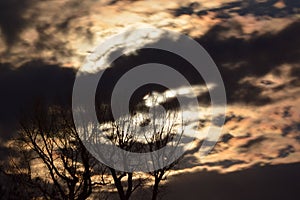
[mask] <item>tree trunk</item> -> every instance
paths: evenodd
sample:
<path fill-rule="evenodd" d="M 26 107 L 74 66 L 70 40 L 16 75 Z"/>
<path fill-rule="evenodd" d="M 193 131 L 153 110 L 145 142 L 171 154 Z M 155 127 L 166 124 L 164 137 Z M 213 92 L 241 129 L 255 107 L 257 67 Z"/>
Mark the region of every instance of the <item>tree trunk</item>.
<path fill-rule="evenodd" d="M 128 182 L 127 180 L 128 184 L 128 185 L 126 193 L 126 199 L 128 200 L 132 193 L 132 186 L 133 188 L 132 181 L 132 173 L 128 173 Z"/>
<path fill-rule="evenodd" d="M 116 174 L 116 172 L 113 168 L 109 168 L 112 174 L 114 181 L 114 183 L 117 189 L 120 199 L 121 200 L 127 200 L 124 192 L 123 187 L 121 183 L 121 179 L 120 181 Z"/>
<path fill-rule="evenodd" d="M 155 182 L 153 187 L 152 196 L 152 200 L 156 200 L 158 195 L 158 191 L 159 181 L 156 177 L 155 179 Z"/>
<path fill-rule="evenodd" d="M 68 199 L 70 200 L 74 200 L 75 198 L 75 188 L 76 182 L 74 182 L 72 181 L 69 185 L 69 192 Z"/>

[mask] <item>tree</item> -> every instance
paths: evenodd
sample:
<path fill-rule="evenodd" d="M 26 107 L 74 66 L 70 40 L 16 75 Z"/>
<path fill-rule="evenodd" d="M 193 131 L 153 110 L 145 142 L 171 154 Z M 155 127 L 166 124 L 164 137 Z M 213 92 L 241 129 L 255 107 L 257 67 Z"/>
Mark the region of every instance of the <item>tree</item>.
<path fill-rule="evenodd" d="M 50 199 L 56 198 L 73 200 L 74 199 L 85 199 L 92 194 L 93 186 L 96 184 L 104 184 L 92 182 L 92 175 L 93 167 L 98 163 L 90 154 L 82 143 L 76 130 L 73 124 L 70 109 L 63 108 L 58 106 L 54 106 L 47 109 L 37 106 L 33 116 L 22 119 L 20 123 L 21 127 L 19 132 L 20 136 L 19 142 L 23 145 L 24 148 L 29 150 L 31 156 L 23 157 L 28 163 L 34 159 L 37 159 L 44 164 L 47 170 L 47 174 L 42 175 L 45 177 L 37 177 L 37 179 L 43 179 L 44 182 L 53 184 L 53 187 L 44 187 L 46 186 L 38 183 L 38 186 L 45 198 Z M 29 171 L 31 171 L 30 164 L 29 165 Z"/>
<path fill-rule="evenodd" d="M 157 108 L 153 108 L 151 113 L 140 112 L 133 112 L 133 116 L 123 116 L 116 120 L 110 121 L 108 126 L 105 126 L 106 132 L 106 136 L 117 146 L 125 151 L 138 152 L 151 152 L 162 148 L 168 145 L 173 147 L 174 149 L 179 148 L 178 143 L 173 141 L 174 137 L 181 138 L 183 135 L 183 123 L 180 118 L 178 111 L 175 109 L 162 112 L 157 112 Z M 109 168 L 113 177 L 115 185 L 118 191 L 119 196 L 121 200 L 128 200 L 133 192 L 141 185 L 142 181 L 141 179 L 134 187 L 132 182 L 133 173 L 127 172 L 121 172 L 118 177 L 116 170 L 112 168 Z M 169 151 L 164 152 L 159 156 L 167 158 L 165 159 L 157 158 L 153 157 L 152 159 L 162 160 L 166 163 L 161 163 L 161 168 L 149 173 L 154 178 L 154 182 L 152 188 L 152 200 L 156 200 L 159 192 L 159 186 L 162 180 L 166 178 L 167 172 L 171 170 L 178 162 L 177 158 L 174 162 L 169 163 L 170 159 L 174 158 L 174 151 L 168 152 Z M 140 127 L 148 126 L 148 128 L 143 129 L 143 137 L 137 135 Z M 127 176 L 127 189 L 122 184 L 122 178 Z M 155 97 L 151 99 L 153 105 L 157 103 Z"/>
<path fill-rule="evenodd" d="M 51 106 L 49 109 L 42 106 L 36 106 L 34 114 L 30 117 L 26 116 L 20 121 L 20 137 L 17 141 L 17 146 L 22 150 L 22 167 L 17 163 L 14 164 L 15 168 L 21 170 L 25 167 L 26 180 L 23 181 L 27 188 L 38 188 L 45 199 L 85 199 L 91 195 L 95 185 L 106 185 L 105 177 L 107 168 L 113 180 L 113 183 L 121 200 L 128 200 L 137 189 L 143 185 L 145 179 L 137 176 L 141 173 L 133 172 L 122 172 L 118 171 L 112 167 L 107 167 L 99 163 L 90 153 L 85 147 L 86 143 L 82 140 L 73 123 L 71 109 L 64 108 L 59 106 Z M 105 131 L 105 136 L 117 146 L 125 151 L 138 152 L 149 152 L 157 150 L 171 144 L 177 148 L 176 143 L 172 142 L 176 135 L 181 137 L 183 132 L 178 131 L 178 126 L 182 126 L 178 116 L 178 112 L 175 110 L 159 115 L 157 113 L 147 114 L 143 112 L 129 116 L 123 116 L 116 120 L 100 120 L 100 125 L 92 125 L 95 127 L 102 127 Z M 149 173 L 153 177 L 154 181 L 152 189 L 152 200 L 157 199 L 160 184 L 162 180 L 166 178 L 167 172 L 175 166 L 176 162 L 170 164 L 166 158 L 166 163 L 163 163 L 161 168 Z M 44 164 L 46 171 L 44 174 L 39 173 L 33 177 L 33 172 L 31 162 L 36 160 Z M 149 125 L 148 129 L 145 129 L 142 136 L 137 134 L 139 128 Z M 100 182 L 92 181 L 95 174 L 103 176 Z M 169 153 L 160 155 L 168 158 L 174 156 Z M 100 170 L 96 171 L 97 166 Z M 105 111 L 101 114 L 105 115 Z M 106 116 L 99 117 L 107 118 Z"/>
<path fill-rule="evenodd" d="M 183 136 L 183 130 L 181 130 L 183 126 L 177 111 L 173 111 L 167 112 L 162 116 L 159 112 L 158 114 L 154 111 L 152 115 L 152 128 L 149 130 L 152 131 L 151 137 L 145 137 L 150 151 L 154 151 L 165 147 L 168 145 L 175 149 L 180 147 L 176 146 L 179 144 L 176 142 L 172 142 L 176 136 L 180 138 Z M 159 186 L 162 180 L 166 179 L 168 170 L 169 171 L 179 162 L 179 158 L 172 162 L 171 160 L 174 156 L 174 151 L 168 152 L 163 151 L 160 157 L 164 157 L 166 159 L 152 158 L 155 159 L 164 160 L 164 163 L 161 163 L 161 168 L 148 173 L 154 178 L 154 182 L 152 188 L 152 200 L 157 200 L 159 191 Z"/>
<path fill-rule="evenodd" d="M 115 145 L 126 151 L 132 151 L 137 148 L 136 144 L 137 144 L 135 133 L 136 128 L 136 124 L 132 122 L 132 117 L 124 117 L 118 120 L 108 122 L 109 128 L 106 133 L 107 138 L 111 140 Z M 114 184 L 117 189 L 120 200 L 128 200 L 136 189 L 142 184 L 142 180 L 140 178 L 134 185 L 133 176 L 133 172 L 119 172 L 110 166 L 109 169 L 114 181 Z M 126 182 L 126 186 L 122 181 L 123 177 L 127 177 Z"/>

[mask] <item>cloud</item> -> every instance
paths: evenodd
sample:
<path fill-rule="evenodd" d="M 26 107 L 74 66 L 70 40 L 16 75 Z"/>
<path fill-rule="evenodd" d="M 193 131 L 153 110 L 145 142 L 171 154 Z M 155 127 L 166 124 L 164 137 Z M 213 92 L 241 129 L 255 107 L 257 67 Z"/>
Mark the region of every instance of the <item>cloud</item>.
<path fill-rule="evenodd" d="M 13 44 L 18 38 L 21 31 L 27 26 L 28 22 L 23 17 L 24 12 L 28 9 L 33 1 L 29 0 L 1 0 L 0 3 L 0 22 L 1 32 L 3 33 L 7 46 L 13 45 Z"/>
<path fill-rule="evenodd" d="M 231 27 L 223 26 L 223 24 L 219 24 L 210 29 L 204 36 L 197 39 L 198 42 L 207 50 L 218 66 L 224 81 L 227 93 L 229 103 L 236 102 L 252 103 L 258 105 L 262 105 L 270 102 L 270 97 L 262 96 L 263 89 L 250 82 L 242 82 L 243 79 L 247 77 L 253 77 L 257 78 L 262 77 L 276 69 L 279 69 L 284 64 L 290 64 L 292 65 L 300 62 L 299 53 L 300 55 L 300 45 L 298 37 L 298 34 L 300 30 L 300 22 L 295 22 L 278 32 L 271 32 L 260 35 L 253 35 L 250 39 L 246 39 L 232 36 L 233 37 L 225 38 L 221 35 L 227 35 L 232 29 Z M 298 70 L 294 69 L 292 70 L 295 72 Z"/>
<path fill-rule="evenodd" d="M 72 89 L 75 76 L 74 70 L 70 68 L 63 68 L 58 65 L 48 64 L 42 61 L 37 60 L 35 61 L 31 61 L 24 64 L 18 68 L 16 68 L 10 64 L 4 63 L 0 64 L 0 111 L 0 118 L 1 138 L 7 138 L 11 137 L 13 132 L 16 128 L 17 123 L 20 115 L 29 115 L 35 103 L 40 100 L 49 105 L 50 104 L 61 103 L 70 105 Z"/>

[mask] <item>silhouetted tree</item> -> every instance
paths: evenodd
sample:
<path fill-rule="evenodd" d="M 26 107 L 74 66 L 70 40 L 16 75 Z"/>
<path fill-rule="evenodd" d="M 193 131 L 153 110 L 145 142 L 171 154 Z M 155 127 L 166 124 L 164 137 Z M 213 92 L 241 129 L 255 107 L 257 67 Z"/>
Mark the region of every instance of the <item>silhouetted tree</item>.
<path fill-rule="evenodd" d="M 110 128 L 106 128 L 108 138 L 118 147 L 126 151 L 142 153 L 143 152 L 150 152 L 158 150 L 168 145 L 170 148 L 173 144 L 174 149 L 178 148 L 177 143 L 172 140 L 176 137 L 181 138 L 183 134 L 183 123 L 180 118 L 178 111 L 174 110 L 171 110 L 163 112 L 156 112 L 155 107 L 151 113 L 136 113 L 131 116 L 124 116 L 114 121 L 109 123 Z M 133 192 L 142 184 L 141 178 L 134 186 L 132 179 L 134 175 L 130 172 L 119 172 L 119 176 L 114 168 L 109 168 L 113 177 L 115 185 L 118 191 L 119 196 L 121 200 L 128 200 Z M 152 200 L 156 200 L 159 192 L 159 186 L 162 180 L 166 178 L 167 172 L 169 171 L 177 164 L 178 160 L 176 160 L 170 164 L 170 159 L 174 158 L 174 151 L 163 151 L 159 158 L 152 157 L 152 159 L 162 160 L 166 163 L 160 163 L 162 167 L 161 168 L 149 173 L 154 179 L 152 190 Z M 126 185 L 124 186 L 121 179 L 127 176 Z M 141 140 L 141 135 L 138 136 L 140 130 L 144 131 Z M 139 128 L 145 126 L 149 126 L 144 129 Z M 152 102 L 153 106 L 157 102 Z M 154 97 L 151 101 L 155 101 Z M 164 156 L 164 159 L 160 158 Z"/>
<path fill-rule="evenodd" d="M 106 167 L 95 160 L 84 146 L 84 141 L 82 141 L 73 123 L 71 110 L 57 106 L 46 108 L 42 106 L 36 106 L 34 113 L 31 117 L 26 116 L 20 123 L 20 137 L 16 143 L 20 149 L 21 155 L 19 161 L 14 163 L 15 169 L 19 170 L 19 174 L 25 174 L 23 181 L 27 188 L 38 188 L 45 199 L 86 199 L 91 195 L 95 185 L 102 185 L 107 184 L 104 175 L 109 171 L 121 200 L 128 200 L 137 189 L 143 185 L 144 178 L 138 177 L 139 173 L 135 172 L 122 172 L 118 171 L 112 167 Z M 162 148 L 170 144 L 176 135 L 181 137 L 182 133 L 177 131 L 177 127 L 182 125 L 180 121 L 178 123 L 178 114 L 175 110 L 162 115 L 141 113 L 140 117 L 134 116 L 125 116 L 113 121 L 103 121 L 100 126 L 104 127 L 107 138 L 117 146 L 125 151 L 138 152 L 151 152 Z M 168 171 L 173 168 L 176 162 L 169 164 L 161 163 L 161 168 L 149 173 L 154 179 L 152 190 L 152 200 L 157 199 L 160 182 L 165 179 Z M 45 168 L 34 175 L 32 161 L 37 161 L 43 164 Z M 139 128 L 149 124 L 142 138 L 137 135 Z M 102 176 L 101 182 L 92 181 L 95 174 Z M 169 154 L 162 154 L 166 159 L 166 163 L 173 155 Z M 95 169 L 99 166 L 100 171 Z"/>
<path fill-rule="evenodd" d="M 178 112 L 172 111 L 173 112 L 168 112 L 163 116 L 153 113 L 152 118 L 152 125 L 153 127 L 149 130 L 153 131 L 150 137 L 146 139 L 150 151 L 158 150 L 165 147 L 169 145 L 169 148 L 173 148 L 174 150 L 170 152 L 168 151 L 162 151 L 161 155 L 158 156 L 161 158 L 152 158 L 157 159 L 165 163 L 161 163 L 161 168 L 158 169 L 149 173 L 154 179 L 154 182 L 152 188 L 152 200 L 156 200 L 158 198 L 159 188 L 161 181 L 167 178 L 167 173 L 179 162 L 180 158 L 176 159 L 172 163 L 171 159 L 175 157 L 174 153 L 176 148 L 180 148 L 177 143 L 172 142 L 176 136 L 180 138 L 183 136 L 183 127 L 182 122 L 178 116 Z"/>
<path fill-rule="evenodd" d="M 50 183 L 54 186 L 52 188 L 44 187 L 48 184 L 37 184 L 44 196 L 49 199 L 57 198 L 64 199 L 85 199 L 92 194 L 93 186 L 96 184 L 104 184 L 92 182 L 93 168 L 98 163 L 89 153 L 81 141 L 72 121 L 72 116 L 70 110 L 56 106 L 45 109 L 38 105 L 33 116 L 22 119 L 20 123 L 21 127 L 20 131 L 20 138 L 19 142 L 23 145 L 23 148 L 29 150 L 30 156 L 23 157 L 28 163 L 36 158 L 44 164 L 48 172 L 44 176 L 48 175 L 51 177 L 37 177 L 37 179 L 43 179 L 43 183 Z M 30 163 L 27 167 L 30 173 L 31 171 Z"/>
<path fill-rule="evenodd" d="M 136 137 L 135 133 L 136 129 L 136 124 L 131 122 L 132 121 L 131 117 L 124 117 L 114 122 L 110 122 L 108 123 L 112 126 L 111 127 L 107 133 L 107 137 L 117 146 L 122 149 L 126 151 L 132 151 L 136 146 L 137 140 L 136 142 Z M 134 191 L 140 186 L 141 186 L 142 181 L 140 178 L 134 185 L 133 178 L 133 172 L 119 172 L 114 169 L 115 168 L 109 167 L 109 169 L 113 178 L 115 186 L 117 189 L 119 197 L 122 200 L 128 200 L 131 196 Z M 122 183 L 122 179 L 126 176 L 126 184 Z"/>

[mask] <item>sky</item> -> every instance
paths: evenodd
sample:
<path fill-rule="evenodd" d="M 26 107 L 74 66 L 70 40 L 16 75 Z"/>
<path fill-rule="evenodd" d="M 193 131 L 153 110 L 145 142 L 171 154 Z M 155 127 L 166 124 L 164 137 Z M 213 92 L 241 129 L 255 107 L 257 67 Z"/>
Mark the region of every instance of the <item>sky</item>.
<path fill-rule="evenodd" d="M 300 2 L 296 0 L 253 0 L 249 1 L 223 0 L 172 0 L 105 0 L 101 1 L 93 0 L 12 0 L 0 2 L 0 123 L 1 149 L 7 149 L 7 142 L 15 133 L 20 110 L 30 111 L 37 99 L 46 98 L 49 104 L 62 99 L 66 104 L 70 103 L 75 74 L 84 62 L 85 58 L 103 41 L 126 28 L 147 25 L 174 31 L 190 36 L 205 48 L 217 65 L 224 81 L 228 101 L 226 119 L 221 138 L 212 152 L 204 158 L 199 157 L 199 141 L 195 143 L 195 150 L 182 161 L 177 170 L 173 172 L 176 181 L 176 174 L 191 174 L 205 170 L 218 172 L 226 176 L 244 170 L 254 170 L 255 167 L 291 165 L 300 162 L 300 91 L 299 87 L 300 61 Z M 206 126 L 209 122 L 203 121 L 201 125 Z M 206 97 L 199 94 L 199 100 Z M 3 152 L 0 157 L 6 158 Z"/>

